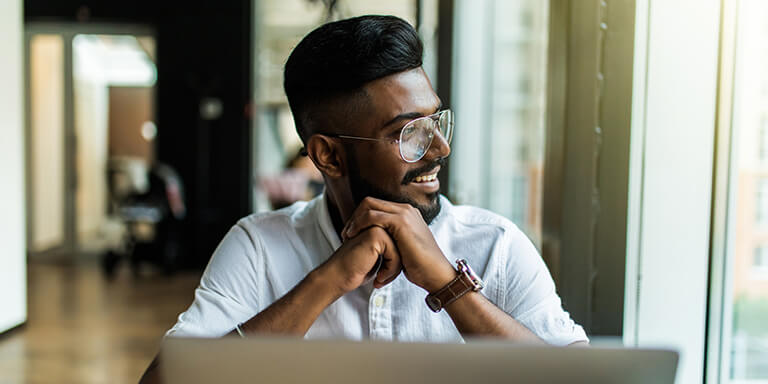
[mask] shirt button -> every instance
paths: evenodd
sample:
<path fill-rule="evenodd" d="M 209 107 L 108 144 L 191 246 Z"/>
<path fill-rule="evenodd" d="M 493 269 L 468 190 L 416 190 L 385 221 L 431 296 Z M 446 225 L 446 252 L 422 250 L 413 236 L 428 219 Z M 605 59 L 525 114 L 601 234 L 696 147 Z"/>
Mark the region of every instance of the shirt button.
<path fill-rule="evenodd" d="M 374 305 L 377 307 L 382 307 L 384 303 L 385 299 L 383 296 L 376 296 L 374 300 Z"/>

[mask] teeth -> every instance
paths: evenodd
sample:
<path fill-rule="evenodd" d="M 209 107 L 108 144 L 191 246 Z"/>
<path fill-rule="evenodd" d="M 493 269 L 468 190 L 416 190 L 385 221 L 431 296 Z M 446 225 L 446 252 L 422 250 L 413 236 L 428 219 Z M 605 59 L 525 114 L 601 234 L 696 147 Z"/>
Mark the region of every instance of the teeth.
<path fill-rule="evenodd" d="M 414 182 L 428 182 L 433 181 L 437 179 L 437 175 L 436 173 L 434 174 L 416 177 L 414 180 Z"/>

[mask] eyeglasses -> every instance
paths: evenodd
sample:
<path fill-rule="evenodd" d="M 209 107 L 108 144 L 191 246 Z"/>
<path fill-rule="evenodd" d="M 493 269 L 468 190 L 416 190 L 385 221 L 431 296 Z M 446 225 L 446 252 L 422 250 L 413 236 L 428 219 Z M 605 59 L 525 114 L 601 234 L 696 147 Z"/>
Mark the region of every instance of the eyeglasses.
<path fill-rule="evenodd" d="M 327 136 L 339 138 L 372 141 L 391 141 L 399 144 L 399 151 L 402 159 L 408 163 L 412 163 L 417 161 L 424 157 L 432 142 L 436 131 L 440 134 L 449 146 L 451 141 L 453 132 L 454 120 L 453 112 L 447 109 L 431 115 L 418 118 L 410 121 L 404 125 L 400 133 L 400 138 L 395 140 L 383 138 L 381 139 L 335 134 L 323 134 Z"/>

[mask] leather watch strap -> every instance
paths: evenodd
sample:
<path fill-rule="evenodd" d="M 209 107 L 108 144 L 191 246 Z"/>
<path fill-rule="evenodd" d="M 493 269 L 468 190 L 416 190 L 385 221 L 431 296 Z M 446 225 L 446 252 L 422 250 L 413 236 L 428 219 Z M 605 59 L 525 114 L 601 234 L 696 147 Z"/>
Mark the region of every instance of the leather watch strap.
<path fill-rule="evenodd" d="M 469 292 L 475 290 L 475 285 L 469 277 L 463 273 L 459 273 L 457 277 L 441 289 L 434 293 L 427 296 L 426 301 L 431 310 L 438 313 L 440 310 Z"/>

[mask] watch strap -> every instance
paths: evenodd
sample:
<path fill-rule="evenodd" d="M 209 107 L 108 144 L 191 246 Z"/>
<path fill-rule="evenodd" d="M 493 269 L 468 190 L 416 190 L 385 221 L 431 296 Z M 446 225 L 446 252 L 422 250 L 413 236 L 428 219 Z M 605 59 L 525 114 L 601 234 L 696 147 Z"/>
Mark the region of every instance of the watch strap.
<path fill-rule="evenodd" d="M 469 292 L 476 290 L 476 286 L 469 276 L 465 273 L 459 273 L 451 282 L 439 290 L 427 296 L 425 300 L 430 309 L 435 312 L 440 312 L 440 310 L 463 296 Z"/>

